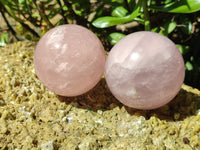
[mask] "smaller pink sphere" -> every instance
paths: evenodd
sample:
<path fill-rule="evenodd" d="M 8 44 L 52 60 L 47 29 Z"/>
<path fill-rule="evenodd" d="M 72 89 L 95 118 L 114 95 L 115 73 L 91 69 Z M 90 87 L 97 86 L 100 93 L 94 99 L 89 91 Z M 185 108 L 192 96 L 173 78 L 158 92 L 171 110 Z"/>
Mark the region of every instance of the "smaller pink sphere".
<path fill-rule="evenodd" d="M 104 49 L 100 41 L 94 33 L 83 27 L 78 25 L 62 25 L 52 29 L 45 34 L 39 41 L 36 47 L 34 55 L 34 60 L 35 70 L 38 77 L 45 86 L 50 90 L 54 92 L 59 95 L 66 96 L 75 96 L 80 95 L 88 91 L 94 87 L 98 83 L 101 78 L 104 71 L 105 65 L 105 56 Z"/>
<path fill-rule="evenodd" d="M 183 57 L 174 43 L 166 37 L 163 36 L 157 33 L 151 32 L 143 31 L 134 33 L 133 33 L 125 37 L 116 44 L 111 50 L 108 56 L 106 63 L 105 73 L 106 81 L 110 90 L 115 97 L 124 104 L 130 107 L 141 109 L 154 109 L 160 107 L 164 105 L 173 99 L 179 91 L 184 80 L 185 72 Z"/>

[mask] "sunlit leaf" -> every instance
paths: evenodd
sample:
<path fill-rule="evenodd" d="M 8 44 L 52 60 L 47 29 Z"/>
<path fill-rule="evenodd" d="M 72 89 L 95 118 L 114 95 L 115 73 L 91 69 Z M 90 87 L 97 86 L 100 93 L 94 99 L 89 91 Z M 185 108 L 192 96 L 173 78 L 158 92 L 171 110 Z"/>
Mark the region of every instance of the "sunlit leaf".
<path fill-rule="evenodd" d="M 160 32 L 160 28 L 159 27 L 155 27 L 152 31 L 152 32 L 156 32 L 159 33 Z"/>
<path fill-rule="evenodd" d="M 110 34 L 109 35 L 107 38 L 110 43 L 114 45 L 115 44 L 124 37 L 127 35 L 124 34 L 115 32 Z"/>
<path fill-rule="evenodd" d="M 189 71 L 192 71 L 193 70 L 193 66 L 191 62 L 189 61 L 188 60 L 185 64 L 185 69 Z"/>
<path fill-rule="evenodd" d="M 187 54 L 190 50 L 190 47 L 189 46 L 185 46 L 178 44 L 176 44 L 176 45 L 181 53 L 183 55 Z"/>
<path fill-rule="evenodd" d="M 37 13 L 33 13 L 35 14 L 32 14 L 32 17 L 36 18 L 41 16 Z"/>
<path fill-rule="evenodd" d="M 0 46 L 5 46 L 7 44 L 8 40 L 8 33 L 2 33 L 0 37 Z"/>
<path fill-rule="evenodd" d="M 125 17 L 127 15 L 128 11 L 128 10 L 121 6 L 116 7 L 112 12 L 112 15 L 118 17 Z"/>
<path fill-rule="evenodd" d="M 108 16 L 99 18 L 92 22 L 93 25 L 98 28 L 103 28 L 110 27 L 116 25 L 125 23 L 131 21 L 130 16 L 130 15 L 126 17 L 112 17 Z"/>
<path fill-rule="evenodd" d="M 176 27 L 177 23 L 175 22 L 168 22 L 164 24 L 163 28 L 164 29 L 159 32 L 159 33 L 163 35 L 167 35 L 171 33 Z"/>
<path fill-rule="evenodd" d="M 150 10 L 151 9 L 159 11 L 174 13 L 192 13 L 200 10 L 200 0 L 176 0 L 178 1 L 174 1 L 168 4 L 160 6 L 156 6 L 154 5 L 150 6 Z"/>
<path fill-rule="evenodd" d="M 64 5 L 63 6 L 63 10 L 68 11 L 68 7 Z"/>
<path fill-rule="evenodd" d="M 174 31 L 174 30 L 176 27 L 177 23 L 175 21 L 171 22 L 172 21 L 167 21 L 167 22 L 163 24 L 165 25 L 155 27 L 155 28 L 151 31 L 156 32 L 163 35 L 167 35 Z"/>
<path fill-rule="evenodd" d="M 141 8 L 141 4 L 142 0 L 139 0 L 134 10 L 131 14 L 124 17 L 113 17 L 109 16 L 103 17 L 98 18 L 92 22 L 93 25 L 98 28 L 105 28 L 120 24 L 123 24 L 134 20 L 134 18 L 136 18 L 139 14 L 139 12 Z"/>
<path fill-rule="evenodd" d="M 19 4 L 20 4 L 24 5 L 26 2 L 26 0 L 18 0 Z"/>
<path fill-rule="evenodd" d="M 27 0 L 27 5 L 28 5 L 32 4 L 32 0 Z"/>
<path fill-rule="evenodd" d="M 44 3 L 42 4 L 46 4 L 45 5 L 53 2 L 53 0 L 45 0 L 47 1 L 44 0 L 40 2 Z"/>
<path fill-rule="evenodd" d="M 190 35 L 192 32 L 193 27 L 192 23 L 188 18 L 184 17 L 181 19 L 181 25 L 182 23 L 181 29 L 185 34 Z"/>

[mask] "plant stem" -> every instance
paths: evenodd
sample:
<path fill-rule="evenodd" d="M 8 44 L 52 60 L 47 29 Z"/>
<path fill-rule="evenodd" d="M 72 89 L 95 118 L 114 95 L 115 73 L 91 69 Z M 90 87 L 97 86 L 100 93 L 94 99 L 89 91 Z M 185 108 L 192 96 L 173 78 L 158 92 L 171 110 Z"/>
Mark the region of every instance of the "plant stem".
<path fill-rule="evenodd" d="M 68 22 L 66 18 L 66 14 L 65 16 L 66 13 L 62 6 L 62 4 L 60 0 L 57 0 L 58 3 L 61 9 L 61 13 L 64 20 L 65 24 L 68 24 Z"/>
<path fill-rule="evenodd" d="M 77 25 L 78 24 L 86 27 L 88 26 L 86 25 L 91 23 L 86 20 L 88 19 L 83 18 L 85 17 L 79 16 L 77 15 L 72 8 L 72 5 L 69 1 L 65 0 L 63 1 L 66 6 L 67 6 L 69 10 L 67 11 L 69 11 L 69 15 L 67 16 L 70 16 L 72 18 L 72 23 L 74 20 L 73 19 L 75 19 Z M 67 22 L 70 24 L 71 24 L 69 21 Z"/>
<path fill-rule="evenodd" d="M 43 4 L 42 1 L 38 1 L 38 2 L 35 0 L 33 0 L 34 3 L 37 9 L 38 10 L 41 17 L 50 28 L 53 28 L 54 27 L 52 23 L 50 21 L 48 17 L 45 13 L 45 9 Z"/>
<path fill-rule="evenodd" d="M 36 37 L 40 37 L 36 31 L 34 30 L 20 18 L 18 18 L 15 14 L 15 12 L 10 9 L 7 5 L 3 6 L 5 5 L 0 5 L 1 6 L 1 10 L 2 8 L 4 12 L 5 12 L 14 19 L 15 19 L 15 21 L 19 22 L 24 28 L 30 32 Z"/>
<path fill-rule="evenodd" d="M 145 31 L 150 31 L 150 21 L 148 9 L 147 2 L 147 0 L 143 0 L 142 3 L 144 15 L 144 21 Z"/>
<path fill-rule="evenodd" d="M 3 11 L 2 10 L 1 8 L 0 10 L 1 14 L 8 27 L 15 38 L 19 41 L 20 40 L 17 36 L 15 31 L 10 24 L 5 15 Z"/>
<path fill-rule="evenodd" d="M 35 19 L 37 18 L 32 17 L 32 13 L 34 13 L 32 11 L 33 9 L 31 5 L 26 2 L 28 1 L 25 1 L 25 8 L 26 6 L 28 11 L 29 17 L 28 15 L 27 20 L 29 20 L 34 26 L 39 27 L 40 27 L 39 20 Z"/>

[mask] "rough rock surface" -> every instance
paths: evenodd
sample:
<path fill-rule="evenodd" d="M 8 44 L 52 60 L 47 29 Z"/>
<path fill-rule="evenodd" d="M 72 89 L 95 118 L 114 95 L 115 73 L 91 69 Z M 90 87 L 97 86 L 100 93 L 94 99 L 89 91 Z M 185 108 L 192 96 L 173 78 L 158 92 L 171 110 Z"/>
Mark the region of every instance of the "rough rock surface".
<path fill-rule="evenodd" d="M 149 111 L 143 111 L 126 107 L 117 101 L 108 90 L 104 79 L 92 90 L 84 95 L 72 98 L 60 97 L 49 91 L 42 85 L 36 76 L 33 65 L 33 53 L 35 45 L 32 43 L 23 43 L 19 42 L 0 49 L 0 131 L 0 149 L 4 150 L 11 149 L 51 150 L 55 149 L 64 150 L 69 149 L 92 150 L 97 149 L 106 150 L 110 149 L 115 150 L 120 149 L 155 150 L 168 149 L 175 150 L 179 149 L 183 150 L 196 149 L 200 149 L 200 91 L 184 85 L 178 95 L 168 104 L 158 109 Z"/>

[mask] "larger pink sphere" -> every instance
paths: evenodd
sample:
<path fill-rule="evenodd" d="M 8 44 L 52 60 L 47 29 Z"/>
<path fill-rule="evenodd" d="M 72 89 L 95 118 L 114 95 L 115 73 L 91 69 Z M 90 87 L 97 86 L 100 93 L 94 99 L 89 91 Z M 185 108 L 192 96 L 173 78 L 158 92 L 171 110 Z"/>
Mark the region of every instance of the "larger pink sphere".
<path fill-rule="evenodd" d="M 59 95 L 68 96 L 75 96 L 80 95 L 88 91 L 94 87 L 98 82 L 101 78 L 104 71 L 105 65 L 105 56 L 104 49 L 100 41 L 96 36 L 96 35 L 87 29 L 78 25 L 62 25 L 52 29 L 45 34 L 39 41 L 36 47 L 34 55 L 34 60 L 35 70 L 38 77 L 45 86 L 50 90 L 54 92 Z"/>
<path fill-rule="evenodd" d="M 183 82 L 185 74 L 185 70 L 183 58 L 181 54 L 175 44 L 170 40 L 168 38 L 157 33 L 143 31 L 131 34 L 125 37 L 116 44 L 111 50 L 107 58 L 105 74 L 108 86 L 115 97 L 127 106 L 139 109 L 154 109 L 164 105 L 174 98 L 179 91 Z"/>

